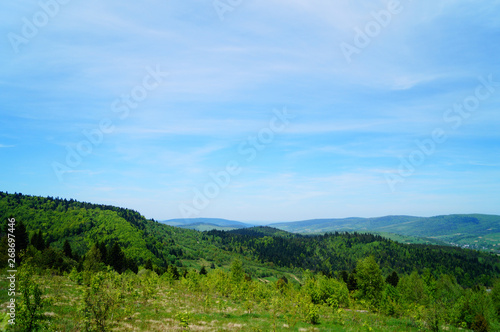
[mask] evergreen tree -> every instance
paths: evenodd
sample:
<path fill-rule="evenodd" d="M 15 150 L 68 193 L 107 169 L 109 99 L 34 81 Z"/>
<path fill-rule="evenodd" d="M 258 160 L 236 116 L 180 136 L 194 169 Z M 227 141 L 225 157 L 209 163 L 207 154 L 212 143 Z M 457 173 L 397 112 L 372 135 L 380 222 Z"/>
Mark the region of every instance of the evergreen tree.
<path fill-rule="evenodd" d="M 348 283 L 349 275 L 347 271 L 343 270 L 342 272 L 341 270 L 340 276 L 341 278 L 344 282 L 345 283 L 347 284 Z"/>
<path fill-rule="evenodd" d="M 399 281 L 399 277 L 396 271 L 393 271 L 392 274 L 391 274 L 386 278 L 386 282 L 394 287 L 397 287 Z"/>
<path fill-rule="evenodd" d="M 137 274 L 138 272 L 138 266 L 134 259 L 127 259 L 127 268 L 133 272 Z"/>
<path fill-rule="evenodd" d="M 15 228 L 14 233 L 16 240 L 16 251 L 19 252 L 23 250 L 27 249 L 29 242 L 29 238 L 24 224 L 21 220 L 14 226 Z"/>
<path fill-rule="evenodd" d="M 83 269 L 86 271 L 93 273 L 97 272 L 102 270 L 104 266 L 103 267 L 100 250 L 97 246 L 98 245 L 93 245 L 85 255 L 85 259 L 83 265 Z"/>
<path fill-rule="evenodd" d="M 207 275 L 207 271 L 205 267 L 206 266 L 202 266 L 202 268 L 200 270 L 199 274 L 202 275 Z"/>
<path fill-rule="evenodd" d="M 148 259 L 145 264 L 145 269 L 151 270 L 152 271 L 153 269 L 153 265 L 151 259 Z"/>
<path fill-rule="evenodd" d="M 101 259 L 103 263 L 105 263 L 109 265 L 112 265 L 108 263 L 108 250 L 104 242 L 100 243 L 99 242 L 96 244 L 99 249 L 101 255 Z"/>
<path fill-rule="evenodd" d="M 63 250 L 65 254 L 68 258 L 72 259 L 74 258 L 73 255 L 71 247 L 69 241 L 66 239 L 63 246 Z"/>
<path fill-rule="evenodd" d="M 347 285 L 348 289 L 350 292 L 354 291 L 358 289 L 356 275 L 357 272 L 355 267 L 349 275 Z"/>
<path fill-rule="evenodd" d="M 33 245 L 37 250 L 42 251 L 46 248 L 46 244 L 42 233 L 40 229 L 39 231 L 34 234 L 31 239 L 31 245 Z"/>
<path fill-rule="evenodd" d="M 122 250 L 117 242 L 114 242 L 114 243 L 110 250 L 109 249 L 108 258 L 108 265 L 112 266 L 117 272 L 121 273 L 126 269 L 126 265 L 125 256 Z"/>
<path fill-rule="evenodd" d="M 169 265 L 167 269 L 167 273 L 171 275 L 172 275 L 173 279 L 175 280 L 179 280 L 180 276 L 179 272 L 176 266 L 172 265 Z"/>

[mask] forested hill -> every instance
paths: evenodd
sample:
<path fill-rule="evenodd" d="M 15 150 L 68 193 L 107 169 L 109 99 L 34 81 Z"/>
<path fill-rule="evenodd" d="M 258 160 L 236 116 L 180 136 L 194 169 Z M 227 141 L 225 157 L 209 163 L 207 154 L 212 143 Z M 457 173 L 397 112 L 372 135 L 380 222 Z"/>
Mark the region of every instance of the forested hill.
<path fill-rule="evenodd" d="M 56 262 L 50 263 L 53 268 L 64 270 L 78 264 L 78 258 L 90 250 L 93 245 L 99 245 L 103 254 L 122 250 L 127 261 L 135 264 L 118 265 L 119 272 L 134 266 L 152 265 L 160 274 L 170 266 L 182 268 L 198 268 L 206 266 L 228 267 L 234 258 L 240 258 L 246 266 L 247 273 L 259 277 L 270 276 L 276 269 L 300 275 L 305 269 L 330 275 L 350 274 L 359 260 L 371 255 L 380 265 L 384 274 L 388 275 L 394 271 L 401 274 L 408 274 L 414 271 L 432 273 L 437 277 L 441 274 L 453 275 L 462 285 L 469 286 L 477 284 L 491 285 L 493 278 L 500 276 L 500 261 L 497 255 L 462 249 L 455 247 L 401 244 L 373 234 L 349 233 L 333 233 L 317 236 L 302 236 L 267 227 L 246 228 L 229 232 L 223 231 L 202 232 L 165 225 L 145 218 L 136 211 L 105 205 L 100 205 L 50 197 L 46 198 L 19 194 L 0 193 L 0 217 L 4 226 L 8 218 L 14 217 L 20 223 L 26 225 L 28 241 L 40 250 L 53 250 L 41 257 L 62 255 L 65 243 L 69 243 L 75 255 L 63 265 Z M 109 264 L 117 263 L 108 259 Z"/>
<path fill-rule="evenodd" d="M 92 244 L 99 242 L 106 243 L 117 242 L 122 245 L 126 255 L 140 262 L 155 258 L 148 249 L 148 244 L 145 237 L 148 221 L 139 213 L 133 210 L 106 205 L 101 205 L 58 198 L 31 196 L 19 194 L 9 194 L 0 192 L 0 216 L 3 224 L 8 219 L 12 217 L 24 224 L 27 228 L 29 237 L 33 236 L 35 232 L 41 231 L 45 241 L 53 246 L 62 248 L 64 240 L 69 240 L 76 254 L 84 254 Z"/>
<path fill-rule="evenodd" d="M 398 216 L 389 216 L 373 218 L 318 219 L 284 223 L 275 223 L 268 226 L 291 232 L 305 234 L 320 234 L 328 232 L 343 231 L 375 232 L 392 233 L 402 235 L 429 238 L 464 247 L 479 249 L 498 250 L 500 243 L 500 216 L 496 215 L 474 214 L 456 214 L 430 217 Z"/>
<path fill-rule="evenodd" d="M 282 231 L 259 227 L 255 230 L 248 229 L 226 232 L 214 230 L 206 233 L 215 239 L 220 239 L 222 246 L 226 245 L 251 255 L 263 262 L 271 262 L 279 266 L 292 267 L 297 267 L 321 272 L 327 275 L 342 271 L 351 271 L 355 268 L 357 260 L 369 256 L 374 256 L 384 273 L 388 274 L 392 271 L 408 274 L 415 270 L 422 274 L 425 270 L 432 271 L 434 275 L 444 274 L 451 274 L 463 285 L 471 286 L 478 283 L 489 284 L 488 280 L 500 275 L 500 258 L 495 254 L 488 254 L 477 251 L 448 246 L 436 246 L 417 244 L 402 244 L 374 234 L 360 233 L 330 233 L 318 236 L 304 236 L 288 233 L 287 237 L 281 235 Z M 265 234 L 275 234 L 275 236 L 269 236 Z"/>

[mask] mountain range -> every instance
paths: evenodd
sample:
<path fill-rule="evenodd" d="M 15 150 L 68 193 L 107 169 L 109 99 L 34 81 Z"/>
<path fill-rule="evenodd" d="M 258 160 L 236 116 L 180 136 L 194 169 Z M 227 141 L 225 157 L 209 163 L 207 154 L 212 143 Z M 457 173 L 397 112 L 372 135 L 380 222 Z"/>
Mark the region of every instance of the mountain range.
<path fill-rule="evenodd" d="M 500 216 L 496 215 L 476 214 L 454 214 L 429 217 L 405 216 L 389 216 L 368 218 L 315 219 L 291 222 L 269 223 L 268 226 L 293 233 L 306 234 L 322 234 L 330 232 L 368 232 L 381 234 L 402 242 L 418 242 L 418 239 L 425 239 L 430 243 L 444 243 L 469 248 L 495 251 L 500 250 Z M 167 225 L 204 231 L 213 229 L 220 230 L 228 230 L 248 228 L 254 225 L 232 220 L 209 218 L 198 218 L 194 219 L 175 219 L 164 221 Z"/>
<path fill-rule="evenodd" d="M 212 230 L 231 230 L 252 227 L 256 225 L 253 225 L 237 221 L 217 218 L 194 218 L 190 219 L 172 219 L 159 222 L 172 226 L 179 227 L 201 231 Z"/>
<path fill-rule="evenodd" d="M 184 225 L 183 228 L 164 224 L 144 217 L 139 212 L 124 208 L 57 198 L 4 193 L 0 191 L 0 262 L 0 268 L 7 263 L 8 243 L 6 234 L 11 220 L 15 220 L 16 244 L 18 250 L 26 249 L 39 266 L 68 272 L 83 261 L 92 250 L 100 250 L 102 257 L 115 257 L 105 261 L 118 271 L 138 271 L 139 267 L 152 266 L 160 275 L 174 265 L 186 272 L 190 269 L 199 270 L 204 267 L 228 269 L 235 257 L 244 261 L 246 272 L 258 278 L 277 277 L 285 273 L 292 278 L 308 270 L 338 276 L 341 271 L 352 271 L 360 259 L 373 256 L 386 276 L 394 271 L 400 274 L 409 274 L 416 270 L 422 273 L 426 268 L 436 274 L 448 273 L 454 276 L 460 284 L 470 286 L 477 283 L 490 284 L 500 273 L 500 257 L 491 253 L 440 245 L 426 245 L 428 240 L 389 233 L 387 231 L 406 232 L 422 236 L 435 231 L 434 238 L 444 234 L 450 238 L 457 232 L 467 232 L 468 239 L 479 238 L 484 241 L 498 235 L 498 216 L 476 215 L 458 215 L 427 218 L 410 217 L 356 218 L 306 221 L 268 226 L 239 228 L 231 231 L 212 230 L 203 232 L 185 228 L 196 224 L 219 223 L 220 227 L 242 227 L 248 224 L 228 220 L 208 219 L 168 221 Z M 302 232 L 303 234 L 281 230 L 276 226 Z M 322 235 L 309 235 L 320 231 L 329 233 Z M 344 232 L 350 229 L 354 232 Z"/>

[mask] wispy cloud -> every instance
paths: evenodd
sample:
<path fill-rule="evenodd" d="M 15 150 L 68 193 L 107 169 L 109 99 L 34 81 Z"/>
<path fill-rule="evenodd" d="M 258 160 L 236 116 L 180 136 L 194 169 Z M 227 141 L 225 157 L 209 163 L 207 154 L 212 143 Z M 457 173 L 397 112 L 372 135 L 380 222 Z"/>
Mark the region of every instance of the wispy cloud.
<path fill-rule="evenodd" d="M 385 1 L 256 0 L 244 2 L 221 22 L 210 1 L 200 1 L 129 3 L 110 1 L 70 2 L 15 54 L 7 38 L 3 38 L 0 90 L 0 130 L 2 166 L 3 190 L 45 193 L 130 206 L 158 220 L 178 216 L 178 203 L 186 200 L 193 188 L 202 188 L 212 172 L 223 171 L 228 161 L 239 160 L 243 171 L 205 211 L 205 215 L 247 220 L 276 220 L 357 215 L 368 216 L 395 213 L 426 215 L 469 210 L 492 212 L 500 202 L 493 185 L 498 183 L 500 106 L 500 86 L 463 123 L 459 130 L 451 130 L 445 112 L 475 92 L 479 76 L 493 75 L 495 82 L 500 81 L 498 61 L 499 2 L 460 2 L 449 0 L 437 2 L 400 1 L 402 9 L 348 65 L 338 44 L 353 41 L 377 12 L 388 8 Z M 397 174 L 400 161 L 418 148 L 416 141 L 428 140 L 437 127 L 447 131 L 448 137 L 401 188 L 397 196 L 390 192 L 384 182 L 385 174 Z M 132 93 L 140 94 L 147 67 L 159 66 L 170 75 L 123 119 L 113 109 L 113 102 Z M 247 164 L 238 149 L 266 133 L 273 110 L 287 107 L 296 118 L 266 146 L 253 143 L 259 157 Z M 30 19 L 40 7 L 36 1 L 6 2 L 0 16 L 0 34 L 22 33 L 23 17 Z M 71 157 L 68 147 L 83 155 L 79 166 L 66 170 L 66 179 L 59 183 L 51 165 Z M 99 130 L 101 121 L 111 121 L 115 128 L 94 145 L 89 133 Z M 84 153 L 90 141 L 92 153 Z"/>

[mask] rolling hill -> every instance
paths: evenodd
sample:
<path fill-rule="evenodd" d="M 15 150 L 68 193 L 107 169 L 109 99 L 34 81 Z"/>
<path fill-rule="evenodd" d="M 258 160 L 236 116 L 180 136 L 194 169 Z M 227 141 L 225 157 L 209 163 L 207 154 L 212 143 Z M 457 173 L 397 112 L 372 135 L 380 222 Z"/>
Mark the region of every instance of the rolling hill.
<path fill-rule="evenodd" d="M 335 219 L 318 219 L 290 222 L 272 223 L 268 226 L 292 233 L 307 234 L 322 234 L 330 232 L 365 232 L 376 233 L 400 242 L 407 243 L 447 244 L 467 248 L 500 252 L 500 216 L 480 214 L 454 214 L 430 217 L 422 217 L 402 215 L 398 216 L 388 216 L 372 218 L 356 218 L 358 217 Z M 168 225 L 201 231 L 219 230 L 228 231 L 248 228 L 254 226 L 239 221 L 211 218 L 195 218 L 193 219 L 174 219 L 161 222 Z"/>
<path fill-rule="evenodd" d="M 243 223 L 238 221 L 216 218 L 191 218 L 189 219 L 175 219 L 160 221 L 162 223 L 172 226 L 190 229 L 201 231 L 216 230 L 223 230 L 228 231 L 236 229 L 241 229 L 251 227 L 255 225 Z"/>
<path fill-rule="evenodd" d="M 402 225 L 416 233 L 425 223 L 439 227 L 444 233 L 450 228 L 453 233 L 460 229 L 470 229 L 474 231 L 485 225 L 493 226 L 497 219 L 484 217 L 447 216 L 414 220 L 410 217 L 394 217 L 368 219 L 356 218 L 335 221 L 334 227 L 354 228 L 355 233 L 334 232 L 318 236 L 295 234 L 269 227 L 240 228 L 230 231 L 211 230 L 204 232 L 172 226 L 146 219 L 137 211 L 106 205 L 102 205 L 57 198 L 0 193 L 0 216 L 5 231 L 7 219 L 14 217 L 25 225 L 28 238 L 32 241 L 39 232 L 43 237 L 44 245 L 52 251 L 46 254 L 61 253 L 66 239 L 77 257 L 82 257 L 95 245 L 104 245 L 110 250 L 115 244 L 120 247 L 127 259 L 142 267 L 149 262 L 162 271 L 173 265 L 186 268 L 213 265 L 226 268 L 234 258 L 239 257 L 246 264 L 248 272 L 260 278 L 277 274 L 277 270 L 298 275 L 304 270 L 321 271 L 327 274 L 353 270 L 358 260 L 371 255 L 378 261 L 385 274 L 395 269 L 399 273 L 409 273 L 413 270 L 421 271 L 427 267 L 437 274 L 447 272 L 455 276 L 460 283 L 469 284 L 492 278 L 500 272 L 497 256 L 485 253 L 446 246 L 431 246 L 423 244 L 404 244 L 392 241 L 379 235 L 367 234 L 368 226 L 386 232 L 398 227 L 403 231 Z M 305 221 L 306 227 L 310 230 L 321 225 L 325 230 L 329 221 Z M 241 226 L 245 224 L 226 220 L 219 221 L 226 225 Z M 290 223 L 283 226 L 299 228 L 300 223 Z"/>
<path fill-rule="evenodd" d="M 391 233 L 400 235 L 427 238 L 463 247 L 477 249 L 500 250 L 500 216 L 479 214 L 457 214 L 429 217 L 399 216 L 390 216 L 375 218 L 318 219 L 284 223 L 276 223 L 268 225 L 270 226 L 290 232 L 305 234 L 322 234 L 327 232 L 344 231 Z"/>
<path fill-rule="evenodd" d="M 194 330 L 250 330 L 277 330 L 278 323 L 287 330 L 313 330 L 380 331 L 422 331 L 430 321 L 435 323 L 436 301 L 440 301 L 440 324 L 446 330 L 457 331 L 446 326 L 473 327 L 480 323 L 492 325 L 491 331 L 498 330 L 496 313 L 500 307 L 492 304 L 496 297 L 487 293 L 499 294 L 500 257 L 494 254 L 455 247 L 420 244 L 405 244 L 365 232 L 334 232 L 322 235 L 302 235 L 266 226 L 241 228 L 230 231 L 213 230 L 202 232 L 168 225 L 146 219 L 138 212 L 129 209 L 50 197 L 0 193 L 0 266 L 3 270 L 0 287 L 8 290 L 7 265 L 12 232 L 22 261 L 19 275 L 27 290 L 41 289 L 44 301 L 23 291 L 16 301 L 22 309 L 27 298 L 33 298 L 38 307 L 37 323 L 50 323 L 54 330 L 74 331 L 89 330 L 137 330 L 141 331 Z M 410 218 L 406 223 L 393 224 L 397 217 L 372 221 L 380 229 L 412 225 L 415 233 L 419 224 Z M 464 217 L 458 227 L 474 229 L 485 220 Z M 0 319 L 0 327 L 7 325 L 5 308 L 11 301 L 3 291 L 0 300 L 4 319 Z M 446 228 L 454 218 L 448 216 L 428 221 Z M 21 319 L 15 323 L 23 331 L 33 330 L 30 322 Z M 353 218 L 349 222 L 363 229 L 363 219 Z M 90 328 L 91 324 L 102 327 L 105 318 L 110 328 Z M 374 283 L 377 288 L 377 293 L 368 293 Z M 221 221 L 226 225 L 242 226 L 230 221 Z M 315 228 L 315 220 L 306 227 Z M 419 317 L 429 317 L 422 324 Z M 102 312 L 109 313 L 103 319 Z"/>

